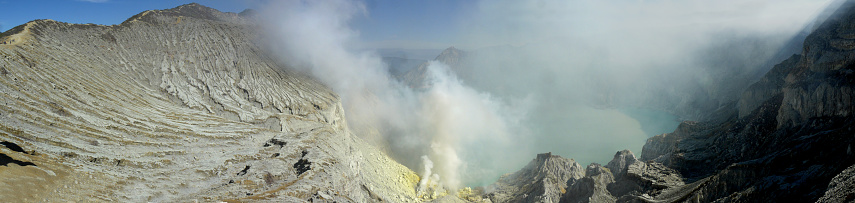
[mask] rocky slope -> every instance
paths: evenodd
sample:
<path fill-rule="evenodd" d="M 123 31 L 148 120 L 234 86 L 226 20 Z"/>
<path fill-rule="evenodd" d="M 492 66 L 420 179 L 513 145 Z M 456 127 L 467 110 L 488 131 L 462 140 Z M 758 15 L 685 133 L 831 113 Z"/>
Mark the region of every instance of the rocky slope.
<path fill-rule="evenodd" d="M 418 176 L 357 137 L 348 130 L 338 97 L 326 87 L 279 64 L 257 44 L 257 28 L 248 18 L 249 13 L 224 13 L 196 4 L 189 4 L 170 9 L 143 12 L 118 25 L 69 24 L 50 20 L 38 20 L 16 27 L 5 33 L 0 44 L 0 127 L 0 186 L 0 198 L 9 201 L 179 201 L 312 201 L 363 202 L 380 201 L 405 202 L 414 200 Z"/>

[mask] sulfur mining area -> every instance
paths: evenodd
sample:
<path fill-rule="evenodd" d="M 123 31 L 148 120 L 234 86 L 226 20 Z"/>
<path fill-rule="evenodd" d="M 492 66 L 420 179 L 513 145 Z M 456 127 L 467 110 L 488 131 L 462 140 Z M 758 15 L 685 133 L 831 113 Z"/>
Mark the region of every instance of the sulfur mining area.
<path fill-rule="evenodd" d="M 634 150 L 613 150 L 600 156 L 611 158 L 603 164 L 579 161 L 546 151 L 522 155 L 521 168 L 503 168 L 506 172 L 483 185 L 443 184 L 443 170 L 441 160 L 428 158 L 408 160 L 393 147 L 382 144 L 384 128 L 367 121 L 347 118 L 361 112 L 342 103 L 346 96 L 336 92 L 326 80 L 287 63 L 265 44 L 258 13 L 249 10 L 239 13 L 223 12 L 195 3 L 164 10 L 143 11 L 116 25 L 76 24 L 47 20 L 34 20 L 3 32 L 0 40 L 0 200 L 12 202 L 447 202 L 852 202 L 855 195 L 855 155 L 852 151 L 855 99 L 855 3 L 845 1 L 807 35 L 793 43 L 804 47 L 776 62 L 756 80 L 746 79 L 744 88 L 702 87 L 703 91 L 731 92 L 728 97 L 681 95 L 703 105 L 669 105 L 654 101 L 643 103 L 686 118 L 667 132 L 643 139 Z M 480 53 L 451 47 L 440 52 L 432 62 L 388 59 L 391 66 L 413 66 L 391 74 L 401 85 L 418 93 L 431 93 L 431 63 L 442 63 L 460 78 L 478 86 L 478 80 L 469 71 Z M 514 91 L 484 84 L 484 88 Z"/>

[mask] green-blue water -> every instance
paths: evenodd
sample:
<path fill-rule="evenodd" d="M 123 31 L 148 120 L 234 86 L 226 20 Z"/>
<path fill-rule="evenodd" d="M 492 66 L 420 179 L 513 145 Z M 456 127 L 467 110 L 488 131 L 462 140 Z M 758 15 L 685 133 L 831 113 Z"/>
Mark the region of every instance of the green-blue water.
<path fill-rule="evenodd" d="M 624 109 L 619 109 L 619 111 L 632 118 L 636 120 L 640 123 L 642 131 L 649 137 L 665 133 L 669 133 L 674 131 L 680 123 L 678 117 L 671 114 L 663 111 L 647 109 L 635 108 L 622 108 Z"/>
<path fill-rule="evenodd" d="M 625 149 L 631 150 L 637 157 L 641 155 L 641 150 L 647 138 L 664 133 L 673 132 L 679 124 L 678 117 L 663 111 L 635 108 L 609 109 L 600 109 L 581 106 L 564 106 L 556 105 L 551 108 L 540 109 L 533 111 L 531 120 L 526 121 L 531 130 L 531 135 L 525 139 L 514 141 L 519 142 L 514 149 L 507 149 L 513 153 L 507 153 L 502 155 L 515 157 L 489 158 L 496 154 L 470 154 L 462 158 L 469 161 L 471 165 L 498 166 L 503 167 L 483 171 L 469 170 L 464 178 L 464 184 L 468 186 L 485 186 L 494 182 L 503 174 L 518 171 L 538 153 L 552 152 L 553 154 L 573 159 L 584 166 L 594 162 L 604 164 L 611 160 L 615 152 Z M 470 151 L 478 152 L 482 145 L 472 145 Z M 505 162 L 501 164 L 491 163 L 496 161 Z M 474 169 L 479 167 L 470 167 Z"/>

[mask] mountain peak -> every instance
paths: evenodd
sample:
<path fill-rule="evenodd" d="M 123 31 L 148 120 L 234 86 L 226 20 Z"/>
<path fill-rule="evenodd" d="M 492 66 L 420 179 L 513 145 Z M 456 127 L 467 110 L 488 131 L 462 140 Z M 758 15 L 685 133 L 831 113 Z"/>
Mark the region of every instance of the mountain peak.
<path fill-rule="evenodd" d="M 455 57 L 459 56 L 462 51 L 458 49 L 457 49 L 453 46 L 450 47 L 442 51 L 435 59 L 436 60 L 442 61 L 442 59 L 448 58 Z"/>
<path fill-rule="evenodd" d="M 460 66 L 460 59 L 466 55 L 464 51 L 457 49 L 453 46 L 446 49 L 438 55 L 434 60 L 439 61 L 453 68 L 456 68 Z"/>
<path fill-rule="evenodd" d="M 159 21 L 152 17 L 155 16 L 182 17 L 189 17 L 208 20 L 213 20 L 217 21 L 223 19 L 225 13 L 215 9 L 196 3 L 191 3 L 187 4 L 181 5 L 174 8 L 162 10 L 151 10 L 145 11 L 133 16 L 122 23 L 121 24 L 123 25 L 130 22 L 141 21 L 152 23 L 158 23 Z"/>

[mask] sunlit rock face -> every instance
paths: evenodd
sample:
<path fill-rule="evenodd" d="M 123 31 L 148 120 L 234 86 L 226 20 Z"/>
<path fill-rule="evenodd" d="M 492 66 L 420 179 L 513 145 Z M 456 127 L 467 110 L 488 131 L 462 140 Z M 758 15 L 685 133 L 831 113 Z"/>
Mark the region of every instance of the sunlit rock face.
<path fill-rule="evenodd" d="M 355 136 L 348 130 L 338 96 L 322 84 L 280 65 L 258 42 L 258 27 L 250 20 L 252 12 L 224 13 L 196 4 L 188 4 L 171 9 L 146 11 L 130 18 L 121 24 L 111 26 L 70 24 L 48 20 L 33 21 L 5 32 L 0 45 L 0 131 L 2 165 L 0 169 L 0 182 L 8 187 L 0 187 L 0 197 L 6 200 L 37 201 L 85 201 L 174 202 L 236 200 L 241 201 L 281 201 L 288 202 L 314 200 L 349 202 L 393 201 L 402 202 L 414 199 L 418 176 Z"/>

